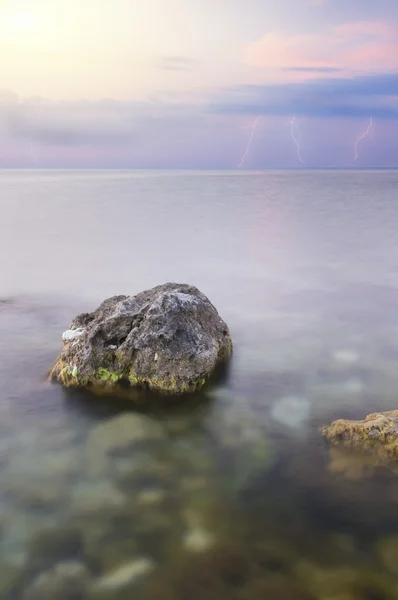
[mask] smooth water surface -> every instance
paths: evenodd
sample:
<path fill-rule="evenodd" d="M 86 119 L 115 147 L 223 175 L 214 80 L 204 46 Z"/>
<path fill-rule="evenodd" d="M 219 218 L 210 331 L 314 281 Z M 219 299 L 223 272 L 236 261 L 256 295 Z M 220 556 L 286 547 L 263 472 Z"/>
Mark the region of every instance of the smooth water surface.
<path fill-rule="evenodd" d="M 363 418 L 367 413 L 398 408 L 398 171 L 304 171 L 254 172 L 4 171 L 0 173 L 0 352 L 0 598 L 32 600 L 124 599 L 153 600 L 381 600 L 398 599 L 398 478 L 392 469 L 365 464 L 360 457 L 328 451 L 318 428 L 336 417 Z M 193 283 L 210 298 L 229 325 L 236 349 L 226 379 L 187 402 L 148 408 L 64 390 L 46 381 L 46 375 L 61 346 L 61 335 L 77 313 L 93 310 L 104 298 L 117 294 L 133 294 L 166 281 Z M 144 413 L 148 420 L 135 419 L 146 435 L 119 436 L 122 421 Z"/>

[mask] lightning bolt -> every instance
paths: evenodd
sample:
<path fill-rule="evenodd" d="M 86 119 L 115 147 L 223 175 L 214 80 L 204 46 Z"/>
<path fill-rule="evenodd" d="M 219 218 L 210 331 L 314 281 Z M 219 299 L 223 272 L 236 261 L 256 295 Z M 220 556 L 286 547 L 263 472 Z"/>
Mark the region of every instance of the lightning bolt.
<path fill-rule="evenodd" d="M 364 138 L 368 136 L 373 126 L 373 117 L 370 117 L 370 120 L 367 129 L 356 139 L 354 147 L 354 159 L 355 161 L 359 158 L 358 147 L 360 143 Z"/>
<path fill-rule="evenodd" d="M 30 155 L 32 162 L 36 167 L 38 166 L 38 162 L 36 154 L 34 150 L 34 147 L 32 142 L 31 141 L 29 145 L 30 149 Z"/>
<path fill-rule="evenodd" d="M 302 156 L 300 144 L 298 139 L 296 135 L 296 132 L 300 133 L 296 124 L 296 116 L 294 116 L 290 122 L 291 129 L 290 133 L 293 141 L 296 147 L 297 153 L 298 158 L 301 163 L 304 164 L 304 161 Z"/>
<path fill-rule="evenodd" d="M 261 116 L 260 116 L 258 117 L 257 117 L 252 126 L 250 136 L 248 141 L 246 147 L 244 154 L 243 154 L 237 167 L 239 169 L 243 166 L 250 150 L 251 145 L 254 137 L 255 132 L 261 120 Z"/>

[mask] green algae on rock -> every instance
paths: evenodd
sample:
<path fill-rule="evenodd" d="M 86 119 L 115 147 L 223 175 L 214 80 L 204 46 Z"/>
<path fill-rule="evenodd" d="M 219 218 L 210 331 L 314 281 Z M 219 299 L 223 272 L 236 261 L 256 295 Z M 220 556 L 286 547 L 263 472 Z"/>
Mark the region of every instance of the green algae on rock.
<path fill-rule="evenodd" d="M 333 445 L 339 445 L 351 447 L 366 451 L 377 455 L 383 459 L 398 459 L 398 410 L 394 410 L 389 412 L 379 413 L 373 413 L 369 415 L 363 420 L 357 421 L 353 421 L 341 419 L 333 422 L 328 426 L 321 429 L 322 435 Z"/>
<path fill-rule="evenodd" d="M 218 366 L 228 361 L 232 352 L 232 342 L 229 329 L 207 297 L 196 288 L 185 284 L 168 283 L 133 296 L 115 296 L 104 301 L 94 312 L 78 315 L 73 321 L 68 331 L 63 334 L 63 349 L 50 373 L 50 378 L 58 381 L 67 387 L 77 387 L 90 388 L 94 391 L 106 391 L 115 392 L 129 388 L 147 388 L 156 392 L 179 395 L 194 392 L 202 388 Z"/>

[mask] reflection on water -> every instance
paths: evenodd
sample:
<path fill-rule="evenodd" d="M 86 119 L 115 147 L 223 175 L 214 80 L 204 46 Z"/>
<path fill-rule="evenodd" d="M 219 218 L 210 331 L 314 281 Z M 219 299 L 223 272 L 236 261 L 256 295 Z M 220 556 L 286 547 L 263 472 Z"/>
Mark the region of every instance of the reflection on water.
<path fill-rule="evenodd" d="M 205 600 L 398 600 L 398 477 L 395 469 L 365 462 L 360 456 L 326 448 L 318 428 L 334 418 L 361 418 L 370 412 L 396 409 L 398 378 L 397 208 L 390 200 L 397 174 L 389 173 L 360 174 L 255 174 L 244 176 L 58 173 L 2 175 L 0 253 L 14 256 L 2 273 L 0 311 L 0 600 Z M 187 402 L 133 406 L 113 399 L 66 391 L 46 381 L 46 374 L 60 348 L 61 333 L 77 313 L 94 309 L 102 299 L 115 293 L 133 293 L 169 279 L 196 284 L 211 298 L 230 327 L 236 349 L 225 379 Z M 117 219 L 109 219 L 109 197 Z"/>

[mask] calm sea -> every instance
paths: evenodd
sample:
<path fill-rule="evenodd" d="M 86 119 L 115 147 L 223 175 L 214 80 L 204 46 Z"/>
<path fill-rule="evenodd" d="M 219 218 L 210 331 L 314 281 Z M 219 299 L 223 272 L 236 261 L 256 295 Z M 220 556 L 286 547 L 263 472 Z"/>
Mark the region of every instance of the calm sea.
<path fill-rule="evenodd" d="M 300 171 L 248 172 L 64 171 L 0 171 L 0 600 L 130 600 L 348 600 L 398 599 L 398 476 L 392 469 L 368 464 L 361 457 L 328 451 L 318 428 L 336 418 L 363 418 L 367 413 L 398 408 L 398 171 Z M 61 336 L 77 313 L 94 310 L 103 299 L 116 294 L 133 294 L 168 281 L 194 284 L 209 297 L 230 327 L 236 349 L 228 372 L 218 386 L 179 404 L 149 409 L 68 391 L 47 382 L 45 377 L 61 346 Z M 148 437 L 140 442 L 118 440 L 118 422 L 140 412 L 149 416 Z M 150 425 L 162 429 L 162 438 L 153 439 Z"/>

